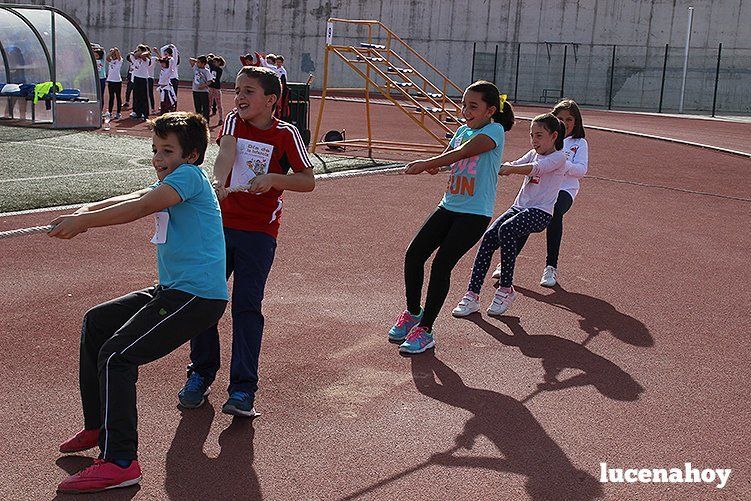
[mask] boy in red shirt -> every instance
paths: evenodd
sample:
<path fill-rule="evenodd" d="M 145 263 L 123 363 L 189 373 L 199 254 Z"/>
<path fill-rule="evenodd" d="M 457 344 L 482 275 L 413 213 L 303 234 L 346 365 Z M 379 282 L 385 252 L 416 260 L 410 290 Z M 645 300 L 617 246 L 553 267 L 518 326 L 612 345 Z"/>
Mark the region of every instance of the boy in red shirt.
<path fill-rule="evenodd" d="M 283 204 L 282 191 L 287 190 L 303 192 L 313 191 L 315 184 L 312 165 L 298 130 L 292 125 L 274 118 L 274 114 L 281 92 L 281 83 L 275 72 L 266 68 L 246 66 L 237 75 L 235 89 L 235 109 L 227 115 L 218 139 L 220 150 L 214 166 L 214 187 L 221 205 L 227 254 L 227 277 L 234 273 L 232 301 L 233 342 L 230 372 L 229 397 L 221 411 L 231 415 L 255 417 L 254 400 L 258 382 L 258 361 L 264 322 L 261 307 L 265 285 L 274 257 Z M 178 396 L 182 406 L 192 408 L 202 405 L 220 366 L 219 335 L 216 325 L 191 340 L 191 363 L 188 367 L 188 380 Z M 248 191 L 228 193 L 227 187 L 250 184 Z"/>

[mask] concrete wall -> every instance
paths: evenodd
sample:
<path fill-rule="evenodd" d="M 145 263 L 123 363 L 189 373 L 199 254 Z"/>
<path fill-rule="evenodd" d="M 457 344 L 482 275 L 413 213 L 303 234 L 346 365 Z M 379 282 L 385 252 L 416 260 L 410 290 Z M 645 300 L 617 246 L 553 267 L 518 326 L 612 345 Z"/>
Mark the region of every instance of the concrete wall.
<path fill-rule="evenodd" d="M 717 43 L 722 43 L 729 62 L 720 88 L 722 108 L 751 112 L 745 90 L 751 82 L 751 1 L 738 0 L 695 1 L 679 0 L 470 0 L 459 2 L 428 0 L 278 0 L 165 0 L 45 0 L 72 15 L 81 23 L 91 40 L 106 46 L 133 47 L 141 41 L 153 46 L 173 41 L 186 56 L 212 52 L 226 56 L 230 74 L 240 66 L 237 56 L 251 49 L 285 54 L 291 81 L 303 81 L 311 71 L 317 75 L 316 86 L 321 84 L 326 22 L 328 18 L 379 19 L 462 87 L 471 80 L 473 42 L 477 43 L 480 51 L 492 51 L 495 43 L 501 43 L 497 82 L 511 82 L 515 67 L 515 42 L 566 41 L 588 46 L 596 44 L 634 46 L 623 51 L 623 64 L 614 71 L 614 103 L 624 106 L 651 107 L 655 99 L 655 70 L 661 76 L 664 44 L 677 48 L 671 53 L 669 92 L 672 97 L 682 60 L 677 47 L 684 47 L 689 4 L 695 6 L 691 45 L 699 56 L 694 60 L 696 85 L 687 108 L 705 108 L 707 84 L 712 91 Z M 577 64 L 565 92 L 579 99 L 601 104 L 610 86 L 610 51 L 593 47 Z M 535 100 L 549 80 L 559 80 L 560 64 L 535 50 L 535 55 L 520 68 L 520 87 Z M 356 86 L 359 80 L 341 63 L 331 65 L 330 81 L 339 86 Z M 335 43 L 356 44 L 365 37 L 365 32 L 336 30 Z M 190 67 L 183 63 L 180 76 L 190 79 Z"/>

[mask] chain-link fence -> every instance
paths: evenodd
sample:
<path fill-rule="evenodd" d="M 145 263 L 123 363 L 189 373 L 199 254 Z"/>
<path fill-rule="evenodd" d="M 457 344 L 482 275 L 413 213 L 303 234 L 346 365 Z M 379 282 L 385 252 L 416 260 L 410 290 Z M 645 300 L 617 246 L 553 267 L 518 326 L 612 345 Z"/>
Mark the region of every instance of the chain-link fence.
<path fill-rule="evenodd" d="M 686 65 L 684 47 L 654 46 L 608 45 L 542 42 L 538 43 L 503 43 L 493 44 L 477 43 L 473 45 L 472 80 L 484 79 L 494 82 L 516 102 L 552 103 L 564 96 L 571 98 L 584 105 L 605 107 L 609 109 L 627 109 L 666 112 L 680 111 L 683 94 L 683 111 L 709 113 L 751 113 L 751 99 L 747 89 L 751 84 L 751 49 L 722 47 L 702 48 L 691 47 Z M 683 82 L 685 65 L 685 87 Z"/>

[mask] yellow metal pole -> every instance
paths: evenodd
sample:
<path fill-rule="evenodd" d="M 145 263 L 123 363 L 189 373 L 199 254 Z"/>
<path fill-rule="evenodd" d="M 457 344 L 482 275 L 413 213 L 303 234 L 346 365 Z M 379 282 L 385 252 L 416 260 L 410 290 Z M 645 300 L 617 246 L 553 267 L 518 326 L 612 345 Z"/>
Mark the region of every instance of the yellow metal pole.
<path fill-rule="evenodd" d="M 315 154 L 319 136 L 321 123 L 324 110 L 325 101 L 327 93 L 328 71 L 329 45 L 326 45 L 324 57 L 324 75 L 323 79 L 321 101 L 315 130 L 315 134 L 312 141 L 313 147 L 311 151 Z"/>
<path fill-rule="evenodd" d="M 372 159 L 372 144 L 371 146 L 372 138 L 371 129 L 370 106 L 369 87 L 370 89 L 370 62 L 366 61 L 365 93 L 366 115 L 366 120 L 368 139 L 368 154 Z M 368 43 L 372 45 L 372 25 L 368 25 Z M 367 53 L 369 58 L 370 54 L 370 48 Z"/>

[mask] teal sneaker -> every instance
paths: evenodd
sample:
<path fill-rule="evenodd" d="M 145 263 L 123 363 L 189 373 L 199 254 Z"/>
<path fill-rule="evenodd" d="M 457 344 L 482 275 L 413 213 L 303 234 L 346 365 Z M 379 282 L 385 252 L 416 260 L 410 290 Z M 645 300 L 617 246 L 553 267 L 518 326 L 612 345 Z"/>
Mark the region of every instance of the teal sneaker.
<path fill-rule="evenodd" d="M 417 325 L 410 330 L 405 341 L 399 346 L 399 351 L 405 353 L 416 354 L 421 353 L 435 346 L 435 343 L 433 335 L 426 327 Z"/>
<path fill-rule="evenodd" d="M 424 310 L 421 308 L 420 313 L 416 316 L 412 315 L 408 310 L 404 310 L 398 317 L 394 326 L 392 326 L 388 334 L 389 340 L 393 342 L 401 342 L 405 340 L 410 330 L 419 323 L 422 318 Z"/>

